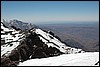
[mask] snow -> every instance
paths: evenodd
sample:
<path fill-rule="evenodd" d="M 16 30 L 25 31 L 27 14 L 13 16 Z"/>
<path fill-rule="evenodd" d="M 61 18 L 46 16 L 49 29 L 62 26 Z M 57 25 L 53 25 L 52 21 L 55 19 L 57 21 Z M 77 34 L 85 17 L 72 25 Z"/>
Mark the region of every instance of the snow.
<path fill-rule="evenodd" d="M 99 52 L 85 52 L 87 53 L 83 53 L 71 54 L 65 54 L 58 56 L 46 58 L 38 59 L 33 59 L 22 62 L 23 63 L 20 62 L 18 66 L 99 66 L 99 64 L 97 65 L 94 64 L 97 63 L 99 60 Z"/>
<path fill-rule="evenodd" d="M 9 29 L 4 27 L 2 23 L 1 24 L 1 29 L 3 29 L 5 31 L 16 31 L 13 29 Z"/>
<path fill-rule="evenodd" d="M 14 36 L 9 33 L 5 35 L 0 35 L 2 36 L 0 37 L 5 39 L 5 43 L 13 41 L 16 41 L 20 38 L 24 36 L 23 34 L 19 34 L 19 32 L 17 30 L 16 32 L 12 32 L 13 34 L 16 33 L 15 36 L 16 37 L 12 37 Z M 10 40 L 11 39 L 13 40 Z"/>
<path fill-rule="evenodd" d="M 46 44 L 48 41 L 43 38 L 40 36 L 39 35 L 40 40 L 41 40 Z"/>
<path fill-rule="evenodd" d="M 50 34 L 43 31 L 41 29 L 38 28 L 38 29 L 35 30 L 35 31 L 37 34 L 40 34 L 41 36 L 39 36 L 40 40 L 42 40 L 46 44 L 48 45 L 49 48 L 51 46 L 51 47 L 55 47 L 60 50 L 60 51 L 64 53 L 78 53 L 80 51 L 82 52 L 82 50 L 81 49 L 75 49 L 75 48 L 72 48 L 65 45 L 65 44 L 58 40 L 58 39 L 51 35 Z M 53 42 L 52 44 L 51 42 Z M 53 37 L 51 38 L 51 37 Z M 47 40 L 49 40 L 47 41 Z M 48 41 L 50 41 L 48 42 Z M 57 44 L 55 45 L 55 44 Z M 58 46 L 60 46 L 58 47 Z M 42 37 L 41 36 L 42 36 Z M 50 43 L 49 42 L 50 42 Z M 54 44 L 53 44 L 54 43 Z M 56 45 L 57 45 L 57 46 Z M 83 52 L 84 52 L 84 51 Z"/>
<path fill-rule="evenodd" d="M 6 56 L 11 53 L 11 51 L 19 45 L 19 42 L 14 42 L 11 44 L 15 44 L 10 47 L 8 44 L 1 46 L 1 56 L 5 55 Z"/>
<path fill-rule="evenodd" d="M 9 34 L 10 35 L 1 35 L 1 37 L 5 37 L 5 43 L 12 42 L 9 44 L 14 44 L 11 46 L 8 44 L 2 45 L 1 48 L 1 56 L 5 55 L 3 54 L 7 54 L 11 53 L 11 51 L 19 45 L 19 41 L 22 39 L 19 40 L 19 38 L 23 37 L 21 36 L 19 37 L 17 36 L 22 34 L 17 34 L 15 38 L 13 37 Z M 11 39 L 13 40 L 10 40 Z M 17 40 L 18 40 L 18 41 L 17 42 Z"/>
<path fill-rule="evenodd" d="M 1 33 L 6 33 L 3 31 L 1 31 Z"/>
<path fill-rule="evenodd" d="M 1 46 L 1 56 L 3 56 L 5 53 L 6 55 L 12 52 L 11 52 L 13 49 L 16 48 L 19 44 L 20 41 L 23 39 L 22 37 L 25 36 L 21 34 L 16 34 L 16 37 L 14 38 L 14 37 L 12 37 L 12 35 L 8 34 L 8 35 L 1 35 L 1 38 L 5 37 L 5 43 L 12 42 L 10 44 L 13 44 L 11 47 L 9 44 L 6 44 Z M 20 37 L 17 36 L 21 35 Z M 20 39 L 21 38 L 21 39 Z"/>
<path fill-rule="evenodd" d="M 3 20 L 0 21 L 3 22 Z"/>
<path fill-rule="evenodd" d="M 60 46 L 64 46 L 66 45 L 62 43 L 57 39 L 48 33 L 45 32 L 40 29 L 36 29 L 36 33 L 42 35 L 43 37 L 51 42 L 55 43 L 56 44 L 60 47 Z M 62 52 L 66 53 L 64 52 L 67 51 L 62 48 L 55 47 L 57 48 Z M 40 38 L 43 42 L 47 43 L 47 41 L 40 37 Z M 52 36 L 53 38 L 53 39 L 49 37 Z M 54 46 L 52 44 L 51 45 L 53 48 Z M 49 45 L 51 44 L 46 44 L 49 46 L 51 46 Z"/>
<path fill-rule="evenodd" d="M 4 56 L 6 56 L 10 54 L 12 50 L 16 48 L 20 43 L 20 42 L 23 38 L 25 35 L 23 33 L 19 34 L 20 31 L 17 31 L 14 29 L 5 28 L 1 22 L 1 28 L 4 30 L 0 32 L 5 34 L 3 34 L 1 35 L 1 39 L 5 40 L 5 45 L 1 45 L 1 57 Z M 14 33 L 15 37 L 13 35 Z M 4 32 L 9 32 L 7 33 Z M 9 45 L 12 44 L 11 46 Z"/>
<path fill-rule="evenodd" d="M 51 43 L 47 43 L 48 47 L 52 46 L 53 47 L 57 47 L 55 45 Z"/>

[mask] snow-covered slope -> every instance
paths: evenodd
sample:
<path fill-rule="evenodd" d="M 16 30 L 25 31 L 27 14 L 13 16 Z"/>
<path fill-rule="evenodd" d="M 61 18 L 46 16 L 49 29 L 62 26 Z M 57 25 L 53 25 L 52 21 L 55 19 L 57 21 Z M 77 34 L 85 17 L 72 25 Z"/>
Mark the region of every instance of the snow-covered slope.
<path fill-rule="evenodd" d="M 4 26 L 2 22 L 1 24 L 1 30 L 2 28 L 1 35 L 2 33 L 1 38 L 1 43 L 2 41 L 1 45 L 2 43 L 1 48 L 1 57 L 4 56 L 6 56 L 11 53 L 11 51 L 19 45 L 21 40 L 23 39 L 24 35 L 23 33 L 18 33 L 21 31 L 16 31 L 16 30 L 12 28 L 13 29 L 10 29 Z"/>
<path fill-rule="evenodd" d="M 52 57 L 39 59 L 34 59 L 28 60 L 24 62 L 19 64 L 18 66 L 99 66 L 99 64 L 95 65 L 95 62 L 96 64 L 99 60 L 99 52 L 88 52 L 84 53 L 72 54 L 64 54 L 56 57 Z"/>
<path fill-rule="evenodd" d="M 55 47 L 61 51 L 61 52 L 69 54 L 74 53 L 81 53 L 85 52 L 81 49 L 72 48 L 68 46 L 67 46 L 63 43 L 60 41 L 55 37 L 49 33 L 49 30 L 48 32 L 44 32 L 43 30 L 38 28 L 38 29 L 35 30 L 36 34 L 39 34 L 39 38 L 46 44 L 48 45 L 48 47 L 52 46 L 50 47 Z"/>
<path fill-rule="evenodd" d="M 10 28 L 12 26 L 16 27 L 17 28 L 21 28 L 19 29 L 24 30 L 28 29 L 28 30 L 34 27 L 36 27 L 36 25 L 29 23 L 23 22 L 15 19 L 8 21 L 3 19 L 3 24 L 6 24 L 4 25 Z"/>

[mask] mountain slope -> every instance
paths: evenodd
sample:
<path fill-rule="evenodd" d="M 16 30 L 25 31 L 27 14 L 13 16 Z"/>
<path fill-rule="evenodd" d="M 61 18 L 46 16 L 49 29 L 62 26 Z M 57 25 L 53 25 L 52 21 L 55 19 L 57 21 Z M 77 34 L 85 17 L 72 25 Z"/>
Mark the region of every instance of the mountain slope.
<path fill-rule="evenodd" d="M 52 57 L 57 56 L 59 56 L 63 54 L 73 54 L 84 53 L 86 52 L 81 49 L 73 48 L 68 46 L 64 43 L 63 43 L 59 37 L 55 36 L 55 34 L 50 31 L 46 31 L 41 29 L 42 28 L 36 27 L 34 27 L 28 30 L 25 30 L 17 29 L 17 31 L 15 26 L 11 27 L 13 26 L 8 27 L 1 22 L 1 66 L 17 66 L 19 63 L 24 62 L 30 59 L 37 59 L 37 58 L 39 59 Z"/>
<path fill-rule="evenodd" d="M 65 54 L 55 57 L 52 57 L 40 59 L 34 59 L 28 60 L 24 62 L 19 64 L 18 66 L 95 66 L 99 66 L 99 62 L 97 65 L 96 64 L 99 60 L 99 52 L 86 52 L 88 53 L 84 53 L 72 54 L 67 54 L 69 55 Z"/>
<path fill-rule="evenodd" d="M 20 62 L 27 61 L 25 60 L 39 58 L 44 58 L 52 56 L 56 56 L 62 54 L 62 52 L 60 52 L 57 48 L 53 47 L 49 47 L 40 40 L 38 36 L 35 32 L 36 31 L 32 31 L 32 33 L 30 30 L 26 31 L 20 31 L 22 30 L 16 31 L 16 30 L 12 28 L 11 30 L 11 28 L 7 28 L 2 22 L 1 25 L 1 30 L 2 28 L 1 34 L 2 32 L 1 39 L 1 43 L 2 41 L 1 46 L 1 66 L 15 66 Z"/>
<path fill-rule="evenodd" d="M 12 50 L 18 46 L 20 42 L 24 37 L 25 36 L 24 33 L 20 33 L 20 29 L 19 31 L 16 31 L 16 30 L 12 28 L 13 29 L 10 29 L 3 25 L 3 23 L 1 23 L 1 30 L 2 28 L 1 35 L 2 33 L 1 38 L 1 56 L 5 55 L 4 56 L 7 54 L 11 53 Z"/>

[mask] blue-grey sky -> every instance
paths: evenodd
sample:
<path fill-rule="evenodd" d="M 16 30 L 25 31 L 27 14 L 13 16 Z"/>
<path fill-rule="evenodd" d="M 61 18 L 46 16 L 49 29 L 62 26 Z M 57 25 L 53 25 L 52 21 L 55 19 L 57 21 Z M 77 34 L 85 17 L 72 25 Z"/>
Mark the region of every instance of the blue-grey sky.
<path fill-rule="evenodd" d="M 68 21 L 75 22 L 82 22 L 80 21 L 85 22 L 83 21 L 89 22 L 87 21 L 92 22 L 90 21 L 95 22 L 95 21 L 98 22 L 99 20 L 99 1 L 1 1 L 1 19 L 3 19 L 3 18 L 7 20 L 17 19 L 22 21 L 36 23 L 42 23 L 57 22 L 61 23 L 62 22 L 70 22 Z"/>

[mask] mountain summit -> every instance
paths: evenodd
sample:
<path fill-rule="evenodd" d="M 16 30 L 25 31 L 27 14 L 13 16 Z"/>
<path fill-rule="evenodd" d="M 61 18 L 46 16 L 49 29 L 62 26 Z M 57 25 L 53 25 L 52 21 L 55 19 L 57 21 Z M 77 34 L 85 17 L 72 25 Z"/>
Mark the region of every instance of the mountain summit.
<path fill-rule="evenodd" d="M 13 20 L 8 21 L 3 19 L 3 22 L 2 22 L 5 26 L 10 27 L 12 27 L 13 26 L 22 30 L 29 30 L 29 29 L 37 27 L 37 26 L 33 24 L 20 21 L 15 19 Z"/>

